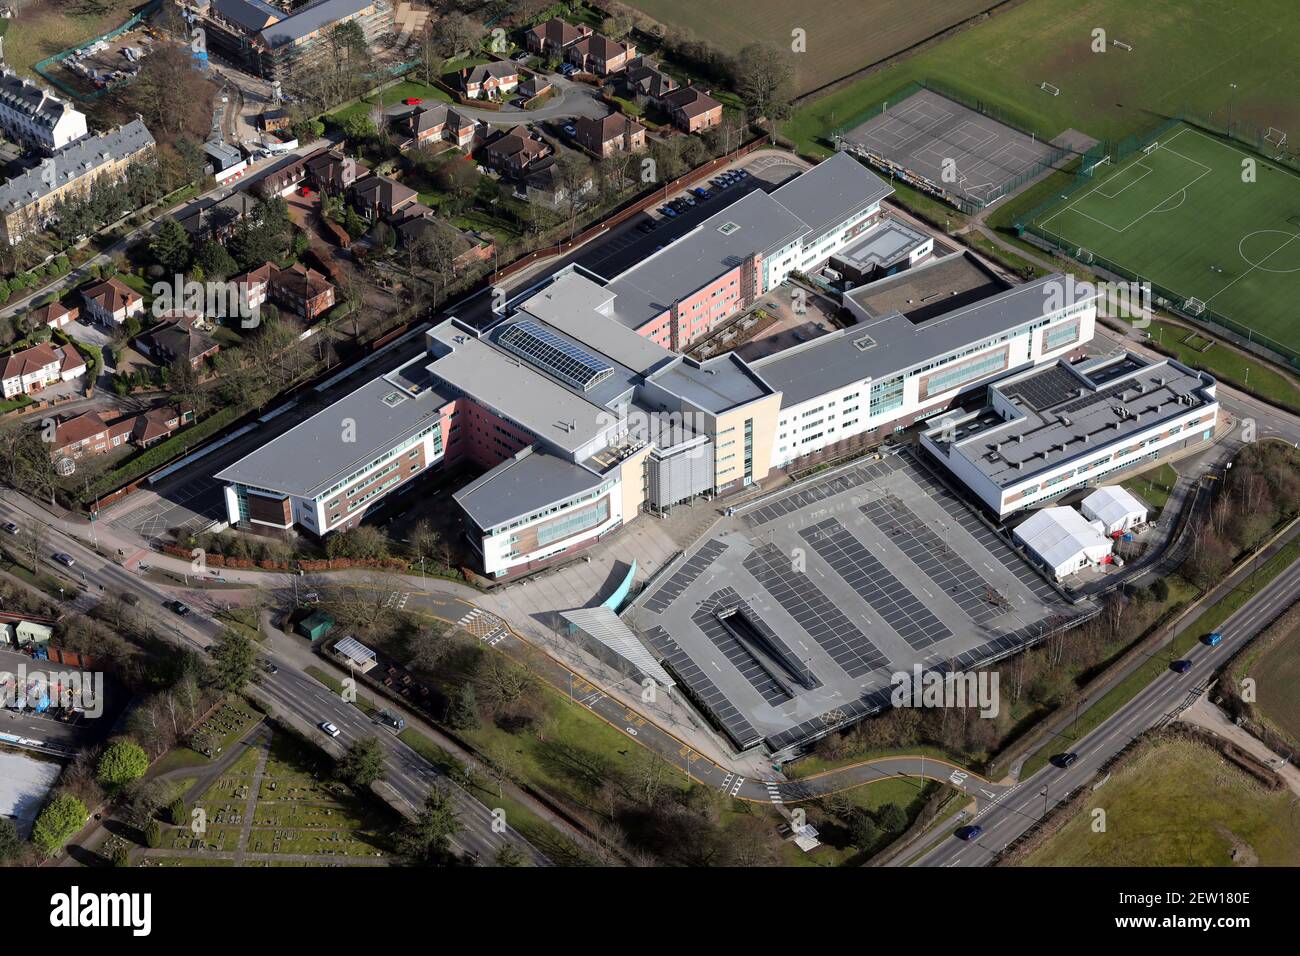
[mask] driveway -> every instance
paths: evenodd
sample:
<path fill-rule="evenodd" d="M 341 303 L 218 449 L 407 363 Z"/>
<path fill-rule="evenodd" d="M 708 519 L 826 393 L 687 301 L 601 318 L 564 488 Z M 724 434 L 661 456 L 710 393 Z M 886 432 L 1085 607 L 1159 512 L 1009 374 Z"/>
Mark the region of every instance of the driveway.
<path fill-rule="evenodd" d="M 549 120 L 582 117 L 597 119 L 607 115 L 612 111 L 601 99 L 596 89 L 584 83 L 578 83 L 554 74 L 549 78 L 559 93 L 538 109 L 530 110 L 508 107 L 498 110 L 489 110 L 457 105 L 456 111 L 490 126 L 511 126 Z"/>

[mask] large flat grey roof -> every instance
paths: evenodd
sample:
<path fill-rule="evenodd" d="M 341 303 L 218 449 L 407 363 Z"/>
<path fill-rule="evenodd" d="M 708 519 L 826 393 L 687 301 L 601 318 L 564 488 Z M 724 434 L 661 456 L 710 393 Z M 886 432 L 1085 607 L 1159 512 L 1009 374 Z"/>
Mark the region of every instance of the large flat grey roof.
<path fill-rule="evenodd" d="M 838 331 L 752 363 L 756 372 L 772 387 L 783 392 L 783 407 L 799 404 L 832 389 L 861 380 L 888 376 L 1011 330 L 1042 316 L 1045 312 L 1094 298 L 1097 291 L 1086 283 L 1067 283 L 1059 273 L 1011 289 L 916 325 L 897 312 Z M 1062 288 L 1070 297 L 1070 302 L 1063 301 Z"/>
<path fill-rule="evenodd" d="M 559 449 L 574 453 L 612 426 L 610 412 L 558 383 L 519 358 L 501 350 L 448 321 L 427 334 L 441 345 L 442 355 L 431 362 L 429 368 L 433 374 L 489 408 L 514 421 Z"/>
<path fill-rule="evenodd" d="M 675 302 L 690 296 L 748 258 L 786 245 L 808 229 L 802 220 L 767 193 L 757 189 L 699 224 L 696 228 L 620 275 L 606 287 L 617 296 L 613 316 L 634 330 L 671 308 Z"/>
<path fill-rule="evenodd" d="M 642 373 L 664 361 L 674 357 L 674 353 L 632 330 L 612 317 L 615 292 L 577 272 L 570 270 L 556 276 L 554 281 L 519 304 L 518 308 L 635 372 Z"/>
<path fill-rule="evenodd" d="M 806 224 L 815 236 L 893 193 L 893 188 L 847 152 L 838 152 L 775 190 L 772 197 Z"/>
<path fill-rule="evenodd" d="M 1064 360 L 1011 377 L 990 387 L 1012 403 L 1016 411 L 1008 419 L 991 407 L 956 422 L 951 443 L 937 439 L 945 425 L 929 432 L 930 439 L 944 454 L 959 454 L 1000 487 L 1018 483 L 1082 455 L 1092 453 L 1215 401 L 1209 391 L 1215 379 L 1170 360 L 1151 362 L 1132 352 L 1071 366 Z"/>
<path fill-rule="evenodd" d="M 375 0 L 320 0 L 300 8 L 282 20 L 260 31 L 260 36 L 272 49 L 306 37 L 345 17 L 353 15 L 371 5 Z"/>
<path fill-rule="evenodd" d="M 119 161 L 155 144 L 154 138 L 141 120 L 137 119 L 101 134 L 84 137 L 56 152 L 39 164 L 17 175 L 0 185 L 0 209 L 10 210 L 23 207 L 54 189 L 62 187 L 110 161 Z M 46 182 L 45 163 L 49 163 L 53 170 L 52 182 Z"/>
<path fill-rule="evenodd" d="M 453 497 L 479 527 L 486 530 L 505 522 L 544 508 L 599 486 L 606 479 L 592 471 L 554 455 L 526 448 L 513 457 L 504 461 L 455 493 Z"/>
<path fill-rule="evenodd" d="M 915 250 L 931 240 L 929 236 L 898 220 L 888 217 L 882 217 L 881 221 L 855 243 L 834 255 L 832 260 L 841 260 L 865 273 L 873 269 L 887 268 L 905 259 Z"/>
<path fill-rule="evenodd" d="M 765 382 L 756 377 L 742 360 L 729 353 L 703 362 L 682 358 L 648 377 L 649 380 L 707 412 L 717 414 L 772 393 Z"/>
<path fill-rule="evenodd" d="M 385 376 L 372 380 L 219 472 L 217 479 L 310 498 L 432 423 L 447 398 L 433 389 L 409 398 Z M 354 423 L 347 431 L 356 440 L 346 441 L 345 419 Z"/>

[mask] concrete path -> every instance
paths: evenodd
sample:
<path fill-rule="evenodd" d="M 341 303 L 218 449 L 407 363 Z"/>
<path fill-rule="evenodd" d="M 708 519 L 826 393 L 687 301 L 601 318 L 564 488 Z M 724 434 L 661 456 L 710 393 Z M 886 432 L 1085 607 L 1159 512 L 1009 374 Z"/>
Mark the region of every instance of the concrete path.
<path fill-rule="evenodd" d="M 1208 692 L 1181 713 L 1180 720 L 1209 731 L 1219 737 L 1228 741 L 1273 769 L 1294 793 L 1300 796 L 1300 769 L 1294 763 L 1285 761 L 1258 739 L 1229 719 L 1221 709 L 1211 702 Z"/>

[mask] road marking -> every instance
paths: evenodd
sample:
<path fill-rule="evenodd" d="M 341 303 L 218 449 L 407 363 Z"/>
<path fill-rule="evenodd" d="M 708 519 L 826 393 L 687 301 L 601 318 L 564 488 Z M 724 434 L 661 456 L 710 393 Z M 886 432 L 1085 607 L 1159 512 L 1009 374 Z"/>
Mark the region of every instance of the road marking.
<path fill-rule="evenodd" d="M 738 777 L 729 792 L 730 796 L 735 797 L 744 783 L 746 778 L 742 777 Z"/>

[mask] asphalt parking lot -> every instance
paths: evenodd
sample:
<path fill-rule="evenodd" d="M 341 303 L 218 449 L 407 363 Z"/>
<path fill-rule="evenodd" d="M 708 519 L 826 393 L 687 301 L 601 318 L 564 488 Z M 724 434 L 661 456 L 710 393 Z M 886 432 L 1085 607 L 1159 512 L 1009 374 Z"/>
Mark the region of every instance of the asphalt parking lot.
<path fill-rule="evenodd" d="M 1049 623 L 1075 611 L 1017 554 L 909 456 L 892 454 L 810 480 L 774 497 L 761 499 L 720 522 L 634 604 L 629 621 L 739 751 L 763 741 L 776 753 L 888 705 L 892 674 L 910 671 L 913 666 L 972 668 L 1040 636 Z"/>

